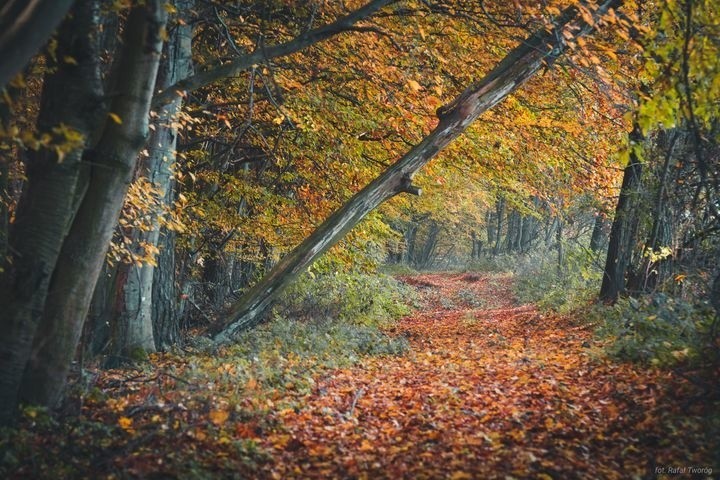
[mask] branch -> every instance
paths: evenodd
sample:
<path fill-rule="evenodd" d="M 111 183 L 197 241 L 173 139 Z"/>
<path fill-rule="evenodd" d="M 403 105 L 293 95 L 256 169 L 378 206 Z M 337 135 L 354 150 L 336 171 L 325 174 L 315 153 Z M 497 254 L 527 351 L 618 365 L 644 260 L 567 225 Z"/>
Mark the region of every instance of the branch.
<path fill-rule="evenodd" d="M 332 23 L 303 33 L 292 40 L 278 45 L 258 48 L 251 54 L 239 57 L 228 63 L 194 75 L 179 82 L 156 94 L 153 100 L 153 108 L 158 108 L 170 102 L 177 96 L 189 91 L 193 91 L 222 79 L 236 75 L 255 65 L 265 62 L 271 59 L 286 56 L 297 52 L 309 46 L 354 28 L 356 23 L 370 16 L 395 0 L 372 0 L 364 6 L 339 19 Z"/>

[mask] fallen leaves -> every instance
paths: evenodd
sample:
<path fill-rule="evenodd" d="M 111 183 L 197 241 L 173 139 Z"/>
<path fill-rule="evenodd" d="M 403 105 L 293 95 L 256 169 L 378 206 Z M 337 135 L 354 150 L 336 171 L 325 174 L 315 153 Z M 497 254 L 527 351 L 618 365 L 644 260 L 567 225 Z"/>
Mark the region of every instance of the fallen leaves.
<path fill-rule="evenodd" d="M 543 317 L 531 306 L 514 306 L 507 277 L 440 275 L 410 276 L 405 282 L 416 286 L 425 300 L 423 312 L 403 320 L 395 332 L 412 340 L 411 352 L 407 358 L 369 358 L 355 369 L 333 372 L 319 382 L 315 393 L 297 413 L 284 415 L 278 430 L 297 438 L 306 448 L 274 452 L 269 474 L 274 477 L 313 478 L 317 461 L 327 470 L 328 457 L 332 467 L 330 477 L 387 478 L 575 478 L 579 477 L 620 478 L 644 475 L 652 461 L 709 462 L 708 446 L 703 457 L 683 442 L 699 431 L 674 432 L 677 440 L 661 448 L 642 443 L 646 430 L 658 430 L 674 415 L 681 414 L 673 404 L 657 405 L 656 398 L 669 392 L 647 387 L 671 378 L 657 379 L 662 373 L 628 365 L 613 364 L 590 354 L 582 345 L 593 341 L 589 329 L 560 317 Z M 643 420 L 649 415 L 668 415 L 652 426 Z M 274 433 L 263 443 L 271 448 Z M 353 402 L 359 390 L 365 393 Z M 315 455 L 324 446 L 323 456 Z"/>
<path fill-rule="evenodd" d="M 0 452 L 13 446 L 0 470 L 2 478 L 50 478 L 54 476 L 103 478 L 160 476 L 210 478 L 462 478 L 639 478 L 652 473 L 653 466 L 691 465 L 716 469 L 719 448 L 718 400 L 673 371 L 647 370 L 638 366 L 608 362 L 589 346 L 595 343 L 587 326 L 566 317 L 540 315 L 533 306 L 513 304 L 509 276 L 432 274 L 404 278 L 419 291 L 424 308 L 392 328 L 392 334 L 408 338 L 412 349 L 404 356 L 363 357 L 354 368 L 314 371 L 308 390 L 296 391 L 283 377 L 278 388 L 270 388 L 266 382 L 240 376 L 237 357 L 205 362 L 202 357 L 157 356 L 152 372 L 104 371 L 98 381 L 98 391 L 85 398 L 81 417 L 69 417 L 54 426 L 41 411 L 27 410 L 25 429 L 0 439 Z M 42 461 L 26 461 L 36 451 L 43 451 Z"/>

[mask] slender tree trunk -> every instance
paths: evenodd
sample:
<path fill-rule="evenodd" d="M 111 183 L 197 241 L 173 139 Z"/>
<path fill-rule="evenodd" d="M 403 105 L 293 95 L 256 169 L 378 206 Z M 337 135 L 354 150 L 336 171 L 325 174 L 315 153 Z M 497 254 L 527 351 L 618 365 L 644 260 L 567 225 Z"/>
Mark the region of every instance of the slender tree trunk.
<path fill-rule="evenodd" d="M 605 236 L 604 232 L 605 226 L 605 219 L 604 215 L 599 211 L 594 218 L 593 229 L 591 234 L 590 245 L 590 251 L 597 253 L 602 249 L 605 242 Z"/>
<path fill-rule="evenodd" d="M 57 58 L 72 57 L 76 63 L 60 62 L 45 76 L 37 126 L 39 131 L 52 133 L 58 143 L 63 143 L 68 134 L 76 143 L 65 147 L 64 158 L 60 159 L 57 152 L 51 149 L 28 151 L 27 172 L 28 181 L 21 197 L 9 237 L 9 257 L 0 275 L 0 325 L 4 338 L 0 348 L 0 424 L 9 421 L 14 414 L 21 378 L 30 355 L 34 335 L 39 324 L 53 269 L 59 256 L 62 244 L 74 212 L 73 200 L 78 182 L 83 147 L 99 119 L 101 91 L 97 59 L 99 55 L 91 36 L 96 20 L 96 2 L 91 0 L 78 2 L 71 16 L 62 25 L 59 32 Z"/>
<path fill-rule="evenodd" d="M 123 294 L 122 308 L 114 322 L 111 360 L 131 359 L 136 360 L 146 358 L 147 354 L 155 351 L 156 343 L 153 325 L 153 287 L 157 268 L 149 263 L 138 264 L 134 263 L 120 267 L 128 272 L 121 277 L 127 282 L 119 286 Z M 158 248 L 161 228 L 159 220 L 164 214 L 164 209 L 174 201 L 173 188 L 174 181 L 173 170 L 176 158 L 177 130 L 178 115 L 182 106 L 182 97 L 176 97 L 173 101 L 160 108 L 154 130 L 150 134 L 147 148 L 149 155 L 141 164 L 139 176 L 145 178 L 159 191 L 163 192 L 162 203 L 153 211 L 149 212 L 152 218 L 152 227 L 149 231 L 139 230 L 131 233 L 135 244 L 145 248 Z M 192 29 L 189 18 L 185 18 L 174 27 L 165 48 L 159 69 L 156 88 L 160 91 L 189 76 L 192 71 L 191 43 L 192 39 Z M 187 13 L 192 9 L 194 1 L 176 0 L 175 5 L 178 11 Z M 160 286 L 156 289 L 166 300 L 171 286 Z M 169 275 L 161 275 L 163 279 L 172 283 L 173 272 Z M 165 247 L 174 249 L 174 245 L 170 244 Z M 171 317 L 165 315 L 164 322 Z M 176 238 L 172 235 L 165 240 Z M 166 262 L 171 257 L 165 256 Z"/>
<path fill-rule="evenodd" d="M 33 358 L 24 378 L 23 398 L 27 401 L 54 407 L 61 394 L 79 339 L 92 296 L 135 166 L 137 157 L 146 140 L 150 105 L 163 43 L 162 36 L 166 18 L 165 2 L 161 0 L 147 0 L 144 4 L 133 8 L 128 17 L 118 63 L 114 66 L 110 111 L 119 117 L 120 122 L 106 118 L 101 137 L 90 155 L 91 166 L 91 180 L 65 241 L 53 275 L 40 329 L 33 345 Z"/>
<path fill-rule="evenodd" d="M 602 283 L 599 295 L 599 300 L 614 302 L 625 289 L 625 277 L 632 251 L 632 245 L 635 239 L 636 227 L 634 205 L 641 182 L 642 166 L 633 147 L 629 160 L 629 164 L 625 169 L 619 197 L 609 239 L 608 250 Z M 640 128 L 636 125 L 630 136 L 631 143 L 636 144 L 641 141 Z"/>
<path fill-rule="evenodd" d="M 656 142 L 658 146 L 665 149 L 665 158 L 659 176 L 653 205 L 652 226 L 644 250 L 654 252 L 662 246 L 668 246 L 671 240 L 669 221 L 665 206 L 666 192 L 672 165 L 676 159 L 674 155 L 675 146 L 682 135 L 677 129 L 670 132 L 659 132 Z M 643 256 L 639 270 L 636 285 L 627 287 L 631 290 L 648 292 L 654 289 L 660 278 L 661 269 L 660 264 L 667 263 L 664 259 L 654 263 L 649 256 Z"/>
<path fill-rule="evenodd" d="M 415 262 L 415 251 L 417 234 L 418 226 L 414 221 L 410 221 L 406 227 L 403 234 L 404 240 L 405 248 L 403 256 L 403 263 L 406 265 L 413 265 Z"/>
<path fill-rule="evenodd" d="M 576 7 L 570 7 L 559 15 L 555 32 L 541 30 L 526 39 L 515 48 L 482 80 L 470 86 L 450 104 L 438 109 L 438 124 L 433 131 L 388 169 L 354 196 L 324 222 L 304 241 L 284 258 L 259 282 L 244 294 L 242 298 L 230 309 L 227 324 L 215 335 L 218 342 L 229 341 L 238 331 L 253 326 L 262 321 L 264 313 L 278 295 L 302 272 L 316 259 L 337 242 L 365 217 L 371 211 L 385 201 L 402 192 L 419 194 L 419 189 L 411 184 L 413 176 L 483 113 L 498 103 L 522 85 L 546 64 L 554 61 L 564 51 L 564 42 L 557 42 L 565 34 L 571 38 L 589 33 L 594 27 L 584 21 Z M 598 5 L 594 15 L 602 15 L 609 9 L 622 5 L 622 1 L 610 0 Z"/>
<path fill-rule="evenodd" d="M 556 232 L 556 239 L 557 261 L 557 271 L 558 277 L 562 277 L 564 275 L 564 271 L 565 255 L 563 241 L 563 224 L 562 220 L 558 217 L 558 226 Z"/>
<path fill-rule="evenodd" d="M 497 225 L 496 216 L 492 210 L 488 210 L 486 213 L 486 230 L 488 245 L 488 253 L 494 254 L 494 244 L 496 236 Z"/>
<path fill-rule="evenodd" d="M 494 256 L 500 253 L 500 248 L 502 237 L 503 227 L 505 215 L 505 201 L 504 197 L 499 197 L 496 202 L 496 212 L 495 210 L 496 225 L 494 242 L 493 253 Z"/>

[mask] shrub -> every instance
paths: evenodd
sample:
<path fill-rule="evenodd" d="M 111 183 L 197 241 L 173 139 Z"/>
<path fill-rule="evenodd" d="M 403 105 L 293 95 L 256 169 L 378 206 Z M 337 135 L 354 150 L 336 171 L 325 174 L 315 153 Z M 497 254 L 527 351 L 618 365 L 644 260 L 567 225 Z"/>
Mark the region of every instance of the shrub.
<path fill-rule="evenodd" d="M 390 276 L 382 274 L 370 274 L 355 272 L 337 272 L 320 275 L 306 274 L 293 284 L 280 299 L 275 310 L 276 316 L 294 320 L 321 322 L 331 320 L 349 324 L 379 327 L 387 325 L 392 321 L 410 313 L 409 304 L 414 301 L 415 295 L 413 290 Z"/>
<path fill-rule="evenodd" d="M 712 344 L 712 327 L 715 317 L 712 309 L 708 303 L 690 303 L 659 292 L 639 299 L 631 298 L 620 299 L 614 306 L 597 306 L 591 312 L 589 318 L 598 324 L 597 335 L 610 341 L 606 348 L 611 355 L 623 359 L 656 365 L 669 366 L 681 363 L 695 364 L 699 361 L 711 360 L 718 353 Z"/>
<path fill-rule="evenodd" d="M 595 260 L 594 255 L 581 247 L 567 248 L 565 262 L 558 270 L 555 251 L 542 251 L 519 258 L 514 270 L 515 279 L 514 286 L 514 292 L 519 301 L 525 303 L 535 303 L 542 309 L 555 311 L 561 313 L 568 313 L 581 306 L 587 305 L 597 294 L 600 284 L 602 272 Z"/>

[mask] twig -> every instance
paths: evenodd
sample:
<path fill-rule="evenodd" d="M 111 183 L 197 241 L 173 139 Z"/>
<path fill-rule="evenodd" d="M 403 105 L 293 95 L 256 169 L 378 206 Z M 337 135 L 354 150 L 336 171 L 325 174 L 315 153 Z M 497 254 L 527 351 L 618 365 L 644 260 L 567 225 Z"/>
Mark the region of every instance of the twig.
<path fill-rule="evenodd" d="M 365 387 L 361 387 L 355 394 L 349 410 L 345 415 L 346 418 L 350 418 L 354 416 L 354 411 L 358 401 L 360 397 L 364 394 L 365 390 Z"/>

